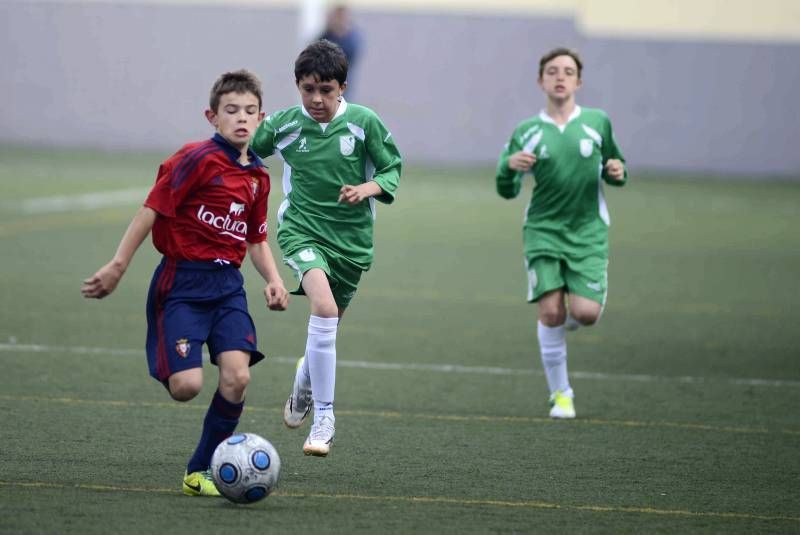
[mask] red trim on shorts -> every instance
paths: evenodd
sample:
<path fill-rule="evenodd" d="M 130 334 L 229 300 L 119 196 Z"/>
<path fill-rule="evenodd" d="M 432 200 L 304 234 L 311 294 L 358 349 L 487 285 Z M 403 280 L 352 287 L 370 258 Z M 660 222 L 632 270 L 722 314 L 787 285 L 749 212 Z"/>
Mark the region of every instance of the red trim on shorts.
<path fill-rule="evenodd" d="M 159 381 L 165 381 L 171 374 L 167 352 L 163 318 L 164 312 L 164 304 L 167 295 L 171 289 L 174 281 L 176 262 L 171 259 L 167 259 L 158 281 L 155 300 L 157 337 L 156 354 L 156 371 Z"/>

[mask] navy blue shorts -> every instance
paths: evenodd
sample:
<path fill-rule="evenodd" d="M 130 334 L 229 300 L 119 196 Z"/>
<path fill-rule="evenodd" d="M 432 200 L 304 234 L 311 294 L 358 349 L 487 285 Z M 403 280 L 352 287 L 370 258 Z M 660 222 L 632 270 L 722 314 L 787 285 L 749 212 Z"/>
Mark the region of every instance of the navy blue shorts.
<path fill-rule="evenodd" d="M 217 356 L 222 352 L 234 350 L 249 352 L 251 366 L 263 359 L 264 355 L 257 350 L 257 341 L 254 323 L 248 311 L 242 276 L 237 266 L 209 262 L 196 262 L 180 261 L 164 258 L 153 274 L 147 301 L 147 321 L 148 325 L 146 347 L 150 375 L 165 384 L 171 374 L 188 369 L 202 367 L 202 344 L 207 344 L 213 365 L 217 363 Z"/>

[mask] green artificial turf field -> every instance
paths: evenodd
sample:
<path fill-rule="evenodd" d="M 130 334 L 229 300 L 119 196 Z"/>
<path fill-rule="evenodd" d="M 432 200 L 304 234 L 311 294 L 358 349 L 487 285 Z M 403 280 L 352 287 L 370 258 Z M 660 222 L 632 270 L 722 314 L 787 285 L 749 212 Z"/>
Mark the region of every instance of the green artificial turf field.
<path fill-rule="evenodd" d="M 240 429 L 266 436 L 280 452 L 283 467 L 278 491 L 262 503 L 238 507 L 224 500 L 182 496 L 179 483 L 216 381 L 216 370 L 207 364 L 205 391 L 189 404 L 175 403 L 147 373 L 143 350 L 146 290 L 157 256 L 147 241 L 115 293 L 102 301 L 86 301 L 79 295 L 80 282 L 109 259 L 166 154 L 113 155 L 85 152 L 0 149 L 0 429 L 0 533 L 218 533 L 222 530 L 343 533 L 632 532 L 800 532 L 800 380 L 798 310 L 800 299 L 800 181 L 725 181 L 699 177 L 634 176 L 625 189 L 605 188 L 612 216 L 609 302 L 600 324 L 568 335 L 569 363 L 578 414 L 576 421 L 554 422 L 547 419 L 547 392 L 535 340 L 536 307 L 526 304 L 521 252 L 521 220 L 526 199 L 504 201 L 494 193 L 493 169 L 407 168 L 394 206 L 380 206 L 376 223 L 376 260 L 345 317 L 338 335 L 337 440 L 328 459 L 306 458 L 300 450 L 308 428 L 293 431 L 282 426 L 281 409 L 290 388 L 294 361 L 304 348 L 308 307 L 304 298 L 294 297 L 286 313 L 267 312 L 260 294 L 262 285 L 249 262 L 243 269 L 262 350 L 271 358 L 254 368 Z M 271 218 L 280 200 L 280 166 L 274 165 Z M 289 269 L 282 269 L 287 285 L 294 284 Z"/>

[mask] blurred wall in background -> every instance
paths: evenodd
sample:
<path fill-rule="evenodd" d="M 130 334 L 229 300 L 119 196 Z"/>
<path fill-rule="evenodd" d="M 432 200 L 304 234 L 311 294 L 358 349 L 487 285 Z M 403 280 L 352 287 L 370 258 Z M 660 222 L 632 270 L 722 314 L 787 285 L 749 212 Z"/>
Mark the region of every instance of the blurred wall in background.
<path fill-rule="evenodd" d="M 737 175 L 768 174 L 800 177 L 798 86 L 800 78 L 800 3 L 765 0 L 761 2 L 676 1 L 672 2 L 501 0 L 495 2 L 374 0 L 349 2 L 366 43 L 358 74 L 358 102 L 374 108 L 382 116 L 409 161 L 466 164 L 492 163 L 518 121 L 539 112 L 545 101 L 536 83 L 539 56 L 560 44 L 579 49 L 586 63 L 578 103 L 607 110 L 623 150 L 633 169 L 706 172 Z M 298 103 L 292 64 L 303 43 L 297 38 L 300 8 L 291 1 L 49 1 L 1 0 L 0 5 L 0 93 L 4 98 L 0 122 L 0 144 L 139 150 L 150 149 L 172 151 L 186 141 L 211 135 L 203 115 L 211 85 L 220 72 L 246 67 L 262 76 L 266 112 Z"/>

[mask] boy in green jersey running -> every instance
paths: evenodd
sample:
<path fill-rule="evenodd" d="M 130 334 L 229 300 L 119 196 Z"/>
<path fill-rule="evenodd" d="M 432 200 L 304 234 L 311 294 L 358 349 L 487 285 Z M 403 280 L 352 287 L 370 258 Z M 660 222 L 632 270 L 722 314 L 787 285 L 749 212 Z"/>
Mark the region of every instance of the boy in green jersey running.
<path fill-rule="evenodd" d="M 615 141 L 610 121 L 603 110 L 580 107 L 576 104 L 575 94 L 581 86 L 582 63 L 577 53 L 567 48 L 555 48 L 540 59 L 538 83 L 548 99 L 546 109 L 518 125 L 500 156 L 496 173 L 496 189 L 503 198 L 514 198 L 519 194 L 524 174 L 531 171 L 535 178 L 535 188 L 527 210 L 523 233 L 526 268 L 528 272 L 528 300 L 539 304 L 538 338 L 542 362 L 550 392 L 550 416 L 554 418 L 575 418 L 574 395 L 567 375 L 565 331 L 594 324 L 601 315 L 607 296 L 608 235 L 609 216 L 603 193 L 602 181 L 614 186 L 622 186 L 627 180 L 625 161 Z"/>
<path fill-rule="evenodd" d="M 284 408 L 284 423 L 291 428 L 299 427 L 313 408 L 313 425 L 303 447 L 305 455 L 327 456 L 333 439 L 335 418 L 333 410 L 336 360 L 335 342 L 339 321 L 354 295 L 362 273 L 370 268 L 373 258 L 373 224 L 376 202 L 393 203 L 401 172 L 401 157 L 391 135 L 378 116 L 371 109 L 346 102 L 343 97 L 347 84 L 348 63 L 342 49 L 330 41 L 321 40 L 311 44 L 300 53 L 295 64 L 295 79 L 303 104 L 270 114 L 258 127 L 251 143 L 253 150 L 263 158 L 276 152 L 284 162 L 283 179 L 284 199 L 278 211 L 278 240 L 286 264 L 292 268 L 301 284 L 294 293 L 309 296 L 310 314 L 305 354 L 298 363 L 293 388 Z"/>

